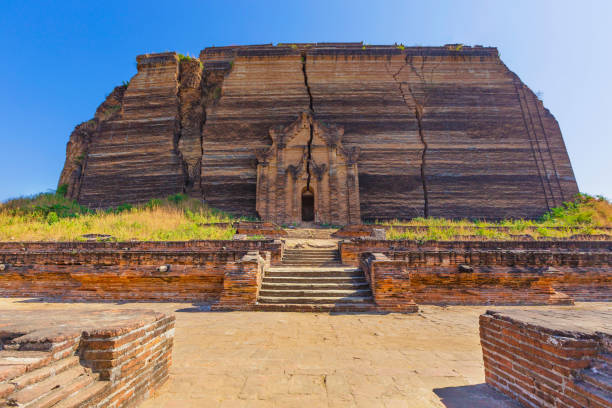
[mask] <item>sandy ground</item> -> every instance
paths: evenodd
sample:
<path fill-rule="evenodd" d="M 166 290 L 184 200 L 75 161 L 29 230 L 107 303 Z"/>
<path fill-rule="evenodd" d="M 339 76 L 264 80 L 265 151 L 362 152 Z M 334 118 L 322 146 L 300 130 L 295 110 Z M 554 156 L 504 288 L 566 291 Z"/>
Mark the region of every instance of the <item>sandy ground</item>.
<path fill-rule="evenodd" d="M 28 299 L 0 299 L 0 309 L 21 310 L 148 308 L 176 314 L 176 334 L 170 380 L 140 407 L 144 408 L 161 407 L 410 407 L 470 407 L 505 408 L 517 406 L 485 385 L 478 331 L 478 316 L 487 309 L 504 310 L 510 307 L 455 306 L 451 307 L 422 306 L 418 314 L 341 314 L 254 312 L 209 313 L 187 303 L 51 303 Z M 610 309 L 610 303 L 580 303 L 574 309 Z"/>

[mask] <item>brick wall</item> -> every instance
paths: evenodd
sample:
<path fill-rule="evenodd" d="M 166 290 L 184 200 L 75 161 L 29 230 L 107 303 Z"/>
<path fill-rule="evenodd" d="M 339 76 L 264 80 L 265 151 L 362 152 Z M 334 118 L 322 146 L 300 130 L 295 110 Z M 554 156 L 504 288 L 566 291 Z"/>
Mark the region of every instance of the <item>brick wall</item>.
<path fill-rule="evenodd" d="M 136 406 L 167 380 L 171 361 L 174 333 L 174 317 L 148 310 L 125 309 L 80 312 L 59 310 L 42 312 L 36 311 L 0 311 L 0 324 L 3 328 L 4 340 L 3 348 L 0 352 L 0 405 L 19 406 L 50 406 L 59 401 L 65 400 L 66 406 L 84 406 L 100 408 L 115 408 Z"/>
<path fill-rule="evenodd" d="M 413 242 L 359 240 L 341 242 L 342 263 L 351 265 L 360 264 L 367 274 L 371 274 L 371 263 L 386 257 L 384 263 L 385 289 L 376 293 L 377 288 L 373 286 L 375 299 L 379 295 L 401 297 L 407 289 L 413 301 L 419 304 L 570 304 L 574 301 L 612 301 L 612 253 L 607 245 L 597 242 L 499 242 L 495 243 L 477 242 L 444 242 L 420 244 Z"/>
<path fill-rule="evenodd" d="M 160 386 L 167 380 L 171 363 L 171 356 L 174 334 L 174 316 L 167 316 L 158 313 L 155 320 L 141 325 L 111 330 L 98 330 L 83 334 L 80 347 L 81 363 L 96 372 L 100 373 L 100 379 L 110 381 L 111 389 L 107 396 L 96 406 L 100 408 L 115 408 L 134 405 L 148 397 L 152 391 Z"/>
<path fill-rule="evenodd" d="M 103 243 L 0 243 L 0 296 L 58 297 L 69 300 L 142 300 L 165 301 L 214 301 L 220 298 L 223 289 L 225 273 L 232 268 L 239 268 L 241 259 L 250 251 L 259 251 L 266 265 L 281 262 L 281 242 L 269 241 L 222 241 Z"/>
<path fill-rule="evenodd" d="M 418 308 L 414 301 L 412 292 L 410 286 L 410 274 L 406 262 L 393 260 L 380 253 L 373 253 L 362 260 L 361 266 L 364 271 L 366 278 L 370 284 L 375 302 L 379 310 L 401 312 L 416 312 Z"/>
<path fill-rule="evenodd" d="M 592 313 L 575 311 L 553 311 L 537 316 L 537 312 L 501 313 L 489 311 L 480 317 L 480 335 L 487 383 L 520 402 L 527 407 L 553 407 L 557 408 L 576 407 L 612 407 L 612 340 L 609 323 L 612 319 L 612 313 L 596 316 Z M 594 329 L 584 328 L 592 323 Z M 608 329 L 606 333 L 596 331 Z"/>

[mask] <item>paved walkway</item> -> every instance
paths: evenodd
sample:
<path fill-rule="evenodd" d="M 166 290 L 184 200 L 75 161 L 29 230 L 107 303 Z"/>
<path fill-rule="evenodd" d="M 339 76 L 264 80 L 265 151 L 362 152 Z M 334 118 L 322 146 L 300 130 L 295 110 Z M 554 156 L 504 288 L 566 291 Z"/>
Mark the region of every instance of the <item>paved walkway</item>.
<path fill-rule="evenodd" d="M 120 304 L 80 303 L 46 303 L 20 299 L 0 299 L 0 309 L 40 310 L 71 309 L 90 310 L 104 308 L 148 308 L 168 312 L 176 312 L 176 336 L 170 380 L 150 399 L 142 404 L 142 408 L 165 407 L 305 407 L 309 408 L 328 407 L 462 407 L 513 408 L 517 406 L 483 384 L 484 378 L 478 331 L 478 315 L 486 311 L 486 307 L 448 307 L 422 306 L 419 314 L 358 315 L 258 312 L 202 313 L 189 304 L 139 303 Z M 610 304 L 584 303 L 576 307 L 582 309 L 610 309 Z M 488 307 L 495 310 L 503 310 L 509 307 Z"/>

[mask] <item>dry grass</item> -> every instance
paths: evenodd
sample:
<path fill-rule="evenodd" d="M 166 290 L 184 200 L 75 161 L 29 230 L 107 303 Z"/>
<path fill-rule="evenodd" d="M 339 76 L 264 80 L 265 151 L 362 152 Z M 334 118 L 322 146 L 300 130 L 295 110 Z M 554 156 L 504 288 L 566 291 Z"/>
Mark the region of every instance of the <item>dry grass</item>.
<path fill-rule="evenodd" d="M 490 240 L 505 240 L 512 239 L 514 235 L 529 235 L 535 239 L 568 238 L 574 235 L 610 235 L 609 229 L 612 225 L 612 204 L 603 197 L 594 197 L 581 193 L 573 202 L 567 202 L 545 214 L 538 220 L 505 220 L 498 222 L 490 222 L 475 220 L 453 220 L 438 218 L 417 218 L 407 221 L 396 220 L 376 223 L 392 227 L 387 232 L 387 238 L 395 240 L 452 240 L 464 237 L 471 239 L 475 237 Z M 416 231 L 414 227 L 424 227 Z M 403 227 L 413 227 L 407 230 Z"/>
<path fill-rule="evenodd" d="M 106 211 L 91 211 L 55 194 L 43 194 L 30 198 L 22 198 L 4 203 L 0 208 L 0 241 L 85 241 L 84 234 L 101 234 L 110 235 L 117 241 L 139 240 L 148 241 L 169 241 L 231 239 L 235 233 L 234 228 L 202 225 L 223 222 L 229 222 L 233 219 L 227 214 L 208 207 L 197 200 L 179 196 L 172 196 L 164 200 L 152 200 L 147 204 L 133 207 L 125 205 Z"/>

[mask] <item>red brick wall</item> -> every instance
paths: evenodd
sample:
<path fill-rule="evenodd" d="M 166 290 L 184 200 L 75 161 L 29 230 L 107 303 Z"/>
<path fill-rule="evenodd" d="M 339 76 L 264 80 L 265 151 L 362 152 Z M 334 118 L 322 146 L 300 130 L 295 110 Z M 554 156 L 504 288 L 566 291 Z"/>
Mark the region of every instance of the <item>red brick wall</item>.
<path fill-rule="evenodd" d="M 576 407 L 612 407 L 612 377 L 598 376 L 596 370 L 585 369 L 608 364 L 612 349 L 609 335 L 574 332 L 561 332 L 522 322 L 494 312 L 488 312 L 480 317 L 480 335 L 487 383 L 520 402 L 527 407 L 553 407 L 557 408 Z M 577 314 L 574 319 L 581 319 Z"/>
<path fill-rule="evenodd" d="M 385 296 L 409 296 L 402 294 L 408 289 L 412 300 L 419 304 L 571 304 L 572 300 L 587 301 L 612 301 L 612 252 L 598 242 L 547 242 L 532 242 L 526 243 L 498 242 L 499 248 L 493 247 L 488 243 L 460 242 L 454 247 L 448 242 L 432 243 L 428 246 L 409 242 L 363 240 L 341 243 L 342 263 L 355 265 L 357 260 L 367 273 L 371 273 L 368 259 L 373 252 L 385 257 Z"/>
<path fill-rule="evenodd" d="M 0 265 L 4 266 L 0 274 L 0 296 L 19 296 L 58 297 L 70 300 L 143 300 L 166 301 L 214 301 L 220 298 L 224 283 L 224 277 L 228 269 L 237 268 L 242 258 L 248 251 L 257 250 L 266 258 L 266 263 L 279 262 L 281 257 L 281 242 L 267 241 L 222 241 L 111 243 L 0 243 Z M 163 272 L 158 268 L 167 264 L 170 270 Z"/>
<path fill-rule="evenodd" d="M 41 384 L 42 387 L 49 387 L 47 392 L 63 391 L 60 397 L 84 391 L 88 407 L 105 408 L 134 407 L 168 379 L 173 343 L 175 317 L 148 310 L 122 309 L 79 312 L 70 310 L 38 311 L 0 311 L 0 323 L 6 336 L 1 353 L 11 352 L 14 362 L 6 358 L 0 366 L 0 397 L 3 402 L 20 400 L 24 405 L 39 404 L 38 394 L 22 395 L 28 386 L 54 379 L 54 384 Z M 70 367 L 76 363 L 88 368 L 81 372 L 85 374 L 92 371 L 98 375 L 91 382 L 75 381 L 75 376 L 62 377 L 66 369 L 48 365 L 55 363 Z M 90 391 L 84 388 L 94 382 L 102 386 Z M 48 407 L 58 396 L 47 399 L 48 395 L 42 395 Z M 13 365 L 21 370 L 7 370 Z M 20 376 L 25 373 L 27 380 Z"/>
<path fill-rule="evenodd" d="M 100 379 L 111 381 L 111 389 L 108 395 L 96 406 L 100 408 L 112 408 L 134 406 L 149 396 L 153 390 L 157 388 L 167 380 L 170 368 L 174 334 L 174 316 L 167 316 L 159 314 L 158 318 L 153 322 L 137 327 L 120 330 L 104 330 L 84 334 L 81 340 L 80 351 L 82 364 L 91 368 L 95 372 L 100 373 Z"/>
<path fill-rule="evenodd" d="M 213 306 L 213 310 L 249 310 L 255 305 L 264 271 L 265 260 L 260 257 L 258 252 L 251 252 L 246 255 L 238 262 L 230 268 L 227 268 L 224 275 L 223 288 L 219 302 Z"/>
<path fill-rule="evenodd" d="M 418 308 L 414 301 L 412 292 L 410 286 L 410 276 L 406 261 L 393 261 L 381 253 L 373 253 L 362 261 L 361 266 L 370 284 L 375 302 L 379 310 L 403 312 L 416 312 Z"/>

